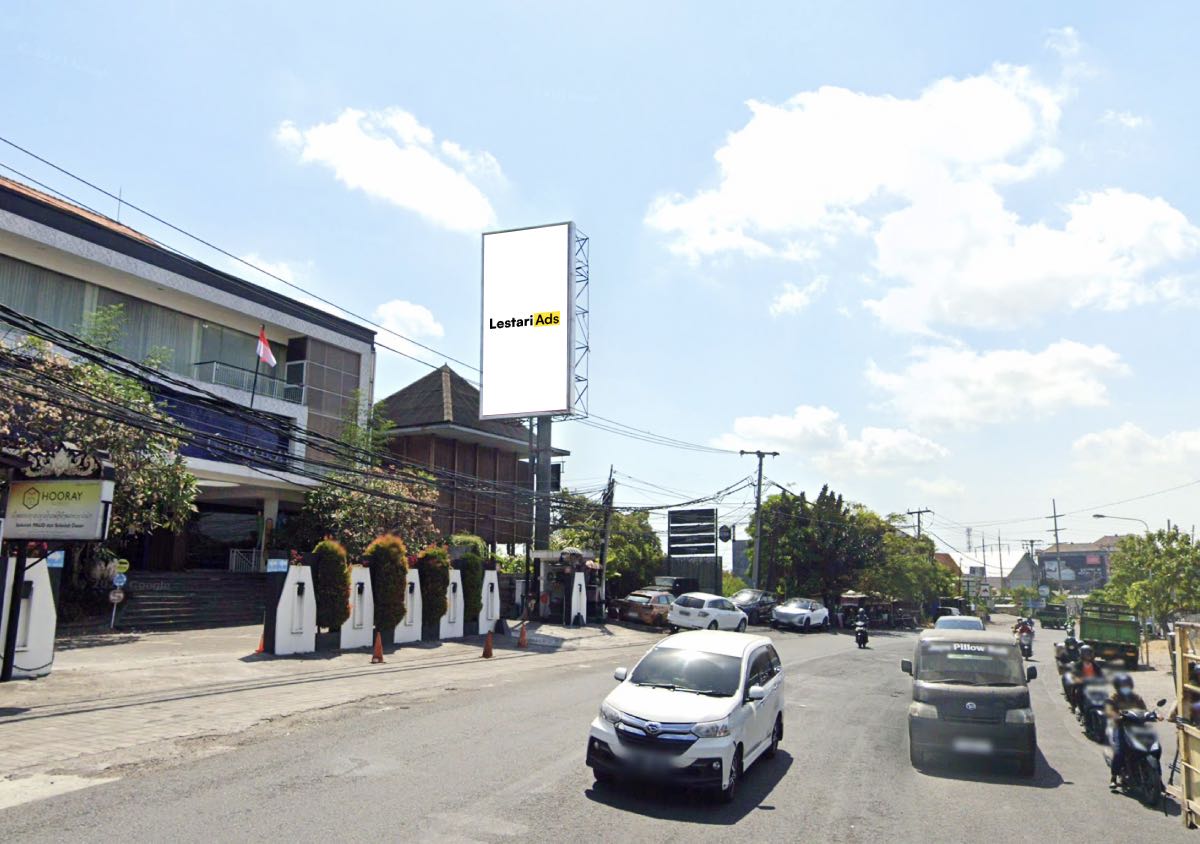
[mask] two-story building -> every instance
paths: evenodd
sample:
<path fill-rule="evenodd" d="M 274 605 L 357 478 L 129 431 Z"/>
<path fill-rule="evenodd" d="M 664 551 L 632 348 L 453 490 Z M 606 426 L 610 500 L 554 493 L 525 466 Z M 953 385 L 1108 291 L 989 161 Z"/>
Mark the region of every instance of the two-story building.
<path fill-rule="evenodd" d="M 253 407 L 324 435 L 337 436 L 358 401 L 372 401 L 375 360 L 374 331 L 185 256 L 116 221 L 11 180 L 0 178 L 0 302 L 60 329 L 75 332 L 96 308 L 121 304 L 125 326 L 116 351 L 137 361 L 166 350 L 166 371 L 238 405 Z M 314 482 L 297 474 L 260 471 L 189 444 L 182 450 L 199 483 L 198 512 L 184 534 L 154 534 L 127 551 L 136 570 L 222 569 L 257 570 L 262 567 L 257 552 L 265 525 L 279 526 L 302 502 L 305 489 Z M 200 433 L 216 432 L 302 459 L 304 445 L 244 419 L 186 402 L 171 401 L 167 409 L 178 422 Z M 256 345 L 260 327 L 265 328 L 277 364 L 257 366 Z"/>
<path fill-rule="evenodd" d="M 1044 582 L 1057 588 L 1060 583 L 1067 591 L 1084 593 L 1102 587 L 1107 583 L 1110 557 L 1120 537 L 1115 535 L 1106 535 L 1091 543 L 1061 543 L 1038 551 L 1038 561 L 1041 568 Z"/>

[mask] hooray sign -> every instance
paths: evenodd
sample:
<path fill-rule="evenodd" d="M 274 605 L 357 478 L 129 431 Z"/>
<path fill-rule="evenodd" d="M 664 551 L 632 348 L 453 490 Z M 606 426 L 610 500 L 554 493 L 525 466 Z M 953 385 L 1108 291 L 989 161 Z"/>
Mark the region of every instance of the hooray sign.
<path fill-rule="evenodd" d="M 95 541 L 106 538 L 113 491 L 113 481 L 97 479 L 39 479 L 35 480 L 14 480 L 10 486 L 5 524 L 5 538 L 14 539 Z"/>

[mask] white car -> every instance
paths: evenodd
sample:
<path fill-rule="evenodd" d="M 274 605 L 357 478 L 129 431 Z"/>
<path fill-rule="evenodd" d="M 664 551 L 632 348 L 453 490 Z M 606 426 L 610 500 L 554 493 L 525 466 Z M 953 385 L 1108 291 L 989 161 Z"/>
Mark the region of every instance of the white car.
<path fill-rule="evenodd" d="M 773 627 L 784 627 L 797 629 L 807 632 L 812 629 L 828 630 L 830 626 L 829 610 L 819 601 L 803 598 L 791 598 L 778 605 L 774 608 L 771 622 Z"/>
<path fill-rule="evenodd" d="M 671 606 L 668 615 L 668 625 L 673 633 L 682 628 L 744 631 L 748 622 L 746 614 L 736 607 L 730 599 L 707 593 L 693 592 L 678 596 Z"/>
<path fill-rule="evenodd" d="M 586 761 L 598 783 L 622 780 L 653 780 L 682 786 L 714 789 L 725 803 L 733 800 L 742 774 L 758 757 L 773 756 L 783 735 L 784 679 L 781 661 L 769 638 L 755 635 L 705 630 L 670 635 L 648 651 L 631 671 L 618 667 L 613 676 L 621 683 L 605 698 L 590 728 Z"/>

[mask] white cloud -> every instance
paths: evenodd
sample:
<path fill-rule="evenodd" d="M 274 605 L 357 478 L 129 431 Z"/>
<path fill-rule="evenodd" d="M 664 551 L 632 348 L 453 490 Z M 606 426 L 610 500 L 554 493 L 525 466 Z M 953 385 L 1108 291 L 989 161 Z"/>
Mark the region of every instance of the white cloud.
<path fill-rule="evenodd" d="M 920 492 L 932 498 L 944 501 L 964 498 L 966 494 L 965 485 L 946 477 L 931 478 L 915 477 L 908 480 L 910 486 Z"/>
<path fill-rule="evenodd" d="M 771 303 L 769 307 L 770 314 L 774 316 L 799 313 L 806 309 L 808 305 L 826 289 L 827 283 L 827 277 L 820 276 L 803 288 L 791 283 L 785 283 L 782 290 Z"/>
<path fill-rule="evenodd" d="M 315 274 L 315 266 L 310 261 L 300 262 L 272 261 L 254 253 L 248 253 L 235 260 L 224 260 L 225 267 L 230 273 L 319 310 L 347 319 L 356 320 L 337 307 L 300 290 L 296 287 L 308 288 L 313 286 L 311 279 Z"/>
<path fill-rule="evenodd" d="M 384 303 L 376 307 L 373 314 L 375 320 L 385 327 L 407 337 L 426 338 L 441 338 L 444 334 L 444 329 L 427 307 L 400 299 L 396 299 Z"/>
<path fill-rule="evenodd" d="M 283 145 L 296 151 L 303 162 L 321 164 L 331 169 L 338 180 L 348 187 L 415 212 L 436 225 L 456 231 L 477 232 L 495 223 L 495 212 L 480 184 L 501 183 L 504 177 L 495 158 L 485 151 L 471 152 L 449 139 L 436 143 L 433 131 L 403 109 L 393 108 L 380 111 L 344 110 L 334 121 L 301 128 L 288 120 L 278 126 L 275 137 Z"/>
<path fill-rule="evenodd" d="M 872 427 L 864 427 L 857 437 L 852 436 L 836 411 L 824 406 L 800 405 L 789 415 L 753 416 L 735 418 L 731 431 L 714 440 L 714 446 L 733 449 L 769 449 L 808 459 L 817 469 L 839 475 L 885 474 L 900 468 L 938 460 L 948 455 L 947 449 L 909 430 Z"/>
<path fill-rule="evenodd" d="M 1101 117 L 1101 122 L 1112 125 L 1118 125 L 1130 129 L 1135 129 L 1140 128 L 1146 124 L 1146 118 L 1127 111 L 1118 111 L 1111 109 L 1107 109 Z"/>
<path fill-rule="evenodd" d="M 1072 454 L 1078 464 L 1105 464 L 1111 469 L 1120 468 L 1124 471 L 1137 467 L 1159 471 L 1166 470 L 1192 477 L 1200 462 L 1200 430 L 1170 432 L 1157 438 L 1132 422 L 1126 422 L 1121 426 L 1080 436 L 1072 445 Z M 1162 475 L 1157 475 L 1158 484 L 1162 483 Z"/>
<path fill-rule="evenodd" d="M 750 119 L 714 153 L 720 176 L 714 188 L 656 198 L 644 222 L 667 236 L 670 250 L 693 261 L 719 253 L 809 261 L 847 237 L 868 239 L 875 251 L 863 250 L 882 291 L 864 303 L 886 326 L 931 335 L 937 325 L 1004 329 L 1053 313 L 1089 308 L 1117 310 L 1163 298 L 1158 283 L 1200 254 L 1200 230 L 1166 200 L 1112 187 L 1082 192 L 1047 219 L 1024 219 L 1006 205 L 1004 188 L 1028 182 L 1059 168 L 1065 157 L 1055 144 L 1061 112 L 1072 92 L 1068 84 L 1041 82 L 1030 68 L 999 64 L 976 76 L 938 79 L 913 98 L 866 94 L 832 86 L 800 93 L 780 104 L 749 102 Z M 1051 32 L 1047 45 L 1063 58 L 1062 80 L 1080 76 L 1078 33 L 1067 28 Z M 1127 126 L 1140 119 L 1128 113 L 1113 114 Z"/>
<path fill-rule="evenodd" d="M 886 404 L 914 426 L 963 428 L 1008 421 L 1024 416 L 1050 414 L 1065 408 L 1102 406 L 1108 403 L 1106 379 L 1128 373 L 1128 368 L 1117 353 L 1103 345 L 1090 346 L 1062 339 L 1039 352 L 1000 350 L 981 353 L 969 349 L 940 346 L 915 349 L 912 362 L 901 371 L 888 372 L 869 362 L 866 375 L 869 382 L 888 396 Z"/>

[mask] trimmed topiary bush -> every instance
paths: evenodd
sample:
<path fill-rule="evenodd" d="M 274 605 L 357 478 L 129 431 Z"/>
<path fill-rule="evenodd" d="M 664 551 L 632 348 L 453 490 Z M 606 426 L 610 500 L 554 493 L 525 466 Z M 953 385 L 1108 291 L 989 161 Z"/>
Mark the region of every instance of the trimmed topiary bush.
<path fill-rule="evenodd" d="M 487 557 L 489 549 L 486 542 L 480 537 L 476 535 L 468 534 L 454 534 L 449 539 L 449 545 L 452 549 L 457 548 L 466 548 L 478 555 L 481 559 Z"/>
<path fill-rule="evenodd" d="M 350 576 L 345 548 L 333 539 L 326 539 L 316 545 L 313 552 L 315 565 L 316 617 L 317 625 L 332 631 L 339 630 L 350 614 Z"/>
<path fill-rule="evenodd" d="M 476 621 L 482 608 L 482 592 L 484 559 L 473 551 L 465 555 L 458 564 L 461 576 L 464 602 L 464 619 Z"/>
<path fill-rule="evenodd" d="M 374 601 L 374 626 L 378 631 L 391 631 L 402 622 L 406 611 L 407 550 L 402 539 L 392 534 L 387 534 L 379 537 L 368 546 L 364 555 L 369 567 Z"/>
<path fill-rule="evenodd" d="M 448 609 L 447 600 L 447 592 L 450 580 L 450 561 L 446 548 L 441 546 L 428 546 L 418 555 L 417 564 L 421 586 L 423 626 L 431 626 L 435 630 Z"/>

